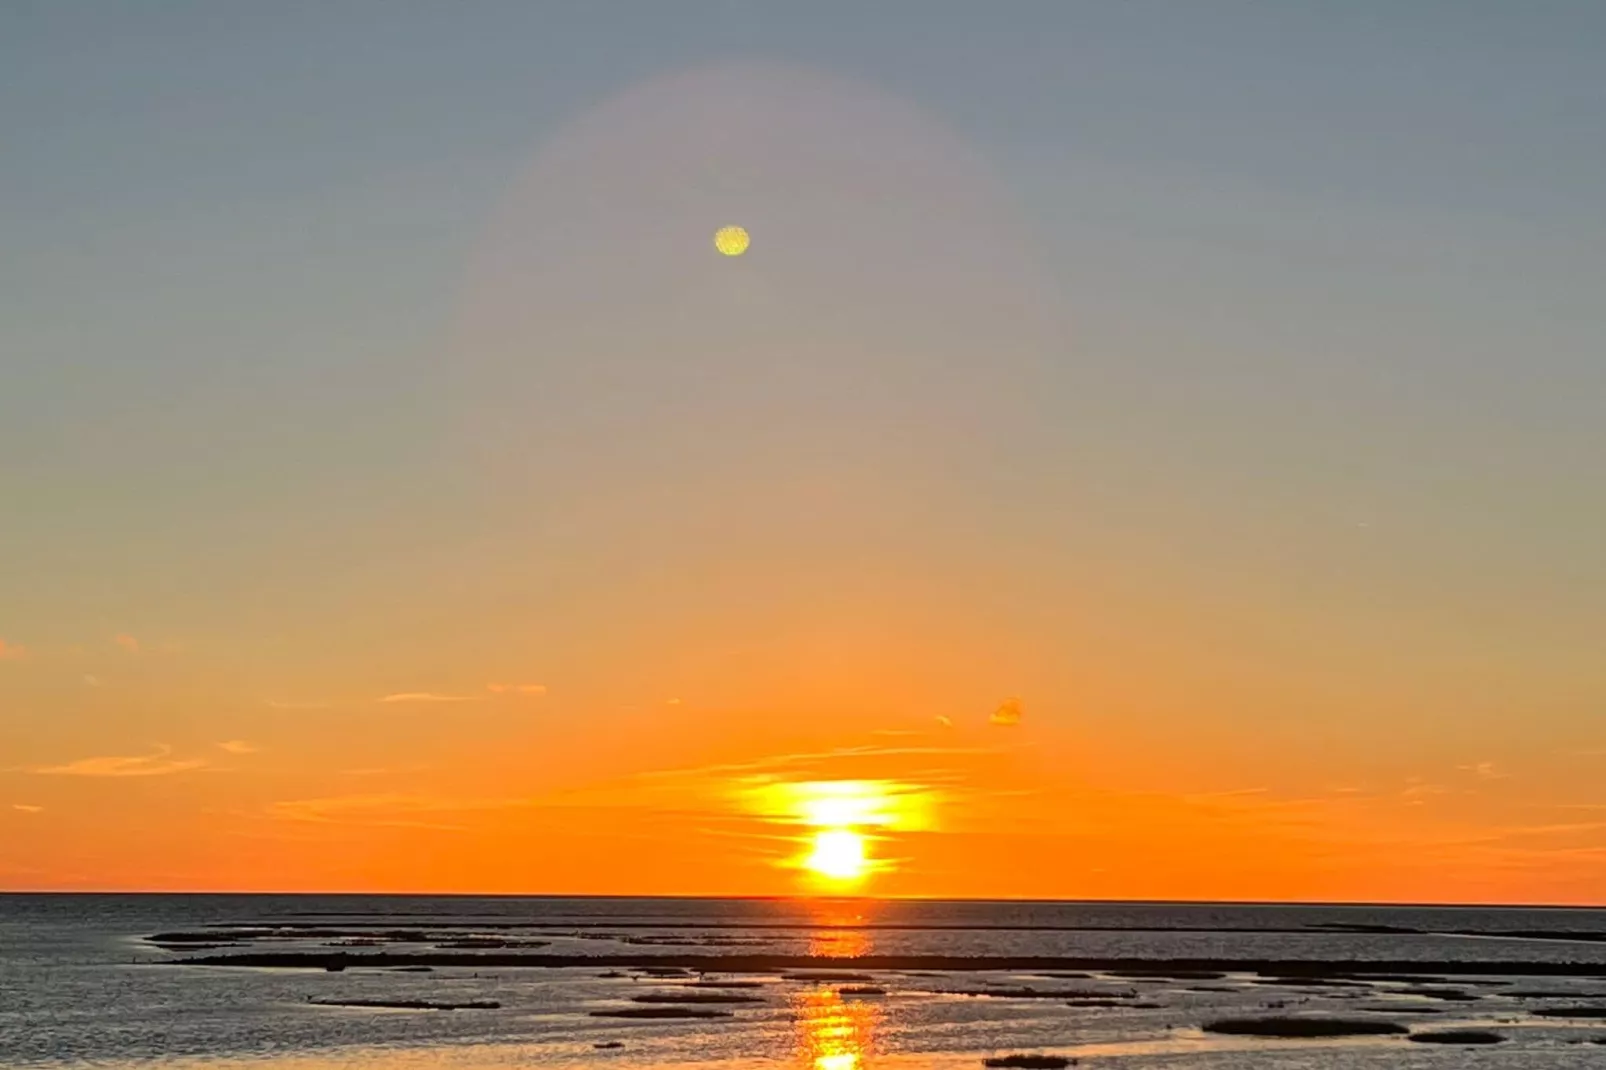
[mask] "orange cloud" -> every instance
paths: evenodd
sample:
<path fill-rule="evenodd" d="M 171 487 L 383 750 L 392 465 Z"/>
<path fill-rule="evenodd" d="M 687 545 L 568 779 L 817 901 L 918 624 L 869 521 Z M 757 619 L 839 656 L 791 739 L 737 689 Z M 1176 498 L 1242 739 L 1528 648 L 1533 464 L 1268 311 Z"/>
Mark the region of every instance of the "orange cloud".
<path fill-rule="evenodd" d="M 1012 727 L 1019 724 L 1023 715 L 1023 705 L 1020 699 L 1016 697 L 1011 697 L 1003 702 L 989 717 L 989 723 L 995 726 L 1006 727 Z"/>
<path fill-rule="evenodd" d="M 18 803 L 13 803 L 11 809 L 30 814 L 36 814 L 44 811 L 44 807 L 38 805 Z"/>
<path fill-rule="evenodd" d="M 428 692 L 404 692 L 387 695 L 377 700 L 382 703 L 450 703 L 476 701 L 475 696 L 456 695 Z"/>
<path fill-rule="evenodd" d="M 442 820 L 440 816 L 531 806 L 531 801 L 523 799 L 489 799 L 386 793 L 380 794 L 352 795 L 274 802 L 267 809 L 268 816 L 276 820 L 309 823 L 423 828 L 452 831 L 461 830 L 467 826 Z"/>
<path fill-rule="evenodd" d="M 0 661 L 12 660 L 19 661 L 28 657 L 28 648 L 15 644 L 8 644 L 4 639 L 0 639 Z"/>
<path fill-rule="evenodd" d="M 129 653 L 134 654 L 138 654 L 141 649 L 141 644 L 136 638 L 130 635 L 123 633 L 115 636 L 113 642 L 119 647 Z"/>
<path fill-rule="evenodd" d="M 238 755 L 257 753 L 260 749 L 256 744 L 243 740 L 228 740 L 217 743 L 218 747 L 228 753 Z"/>
<path fill-rule="evenodd" d="M 768 778 L 751 778 L 738 787 L 737 800 L 740 807 L 768 822 L 823 827 L 869 827 L 902 830 L 926 830 L 934 827 L 933 809 L 946 798 L 943 792 L 928 785 L 888 780 L 775 781 Z"/>
<path fill-rule="evenodd" d="M 488 690 L 497 694 L 510 694 L 534 697 L 544 696 L 547 691 L 546 685 L 536 684 L 512 684 L 490 683 L 486 685 Z"/>
<path fill-rule="evenodd" d="M 166 775 L 204 767 L 208 763 L 199 759 L 178 759 L 170 757 L 172 748 L 162 744 L 153 754 L 137 756 L 100 756 L 81 759 L 60 765 L 32 768 L 30 772 L 41 775 L 58 775 L 92 777 L 129 777 Z"/>
<path fill-rule="evenodd" d="M 1486 761 L 1456 766 L 1459 771 L 1469 772 L 1482 779 L 1502 779 L 1510 776 L 1510 774 L 1499 770 L 1494 762 Z"/>

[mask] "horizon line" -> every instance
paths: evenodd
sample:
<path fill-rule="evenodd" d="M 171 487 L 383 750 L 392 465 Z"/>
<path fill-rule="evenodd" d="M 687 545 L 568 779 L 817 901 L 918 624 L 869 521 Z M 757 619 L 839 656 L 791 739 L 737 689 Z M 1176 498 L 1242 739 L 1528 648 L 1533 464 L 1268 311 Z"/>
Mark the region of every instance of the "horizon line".
<path fill-rule="evenodd" d="M 947 903 L 1070 905 L 1301 907 L 1354 907 L 1358 908 L 1606 910 L 1606 900 L 1591 903 L 1571 902 L 1436 901 L 1395 900 L 1086 898 L 883 895 L 720 894 L 667 893 L 649 894 L 605 893 L 521 892 L 341 891 L 102 889 L 0 889 L 0 897 L 51 896 L 353 898 L 532 900 L 612 900 L 746 902 L 840 902 Z"/>

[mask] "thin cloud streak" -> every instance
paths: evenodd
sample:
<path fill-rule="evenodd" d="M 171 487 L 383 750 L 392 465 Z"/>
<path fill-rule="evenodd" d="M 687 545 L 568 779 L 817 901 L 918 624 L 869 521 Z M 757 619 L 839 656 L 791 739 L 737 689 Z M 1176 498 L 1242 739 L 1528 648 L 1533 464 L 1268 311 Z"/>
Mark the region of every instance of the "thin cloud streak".
<path fill-rule="evenodd" d="M 500 695 L 510 695 L 532 697 L 543 697 L 547 692 L 547 686 L 540 684 L 520 684 L 489 683 L 485 686 L 489 692 Z"/>
<path fill-rule="evenodd" d="M 265 811 L 272 820 L 318 824 L 424 828 L 447 831 L 462 831 L 465 826 L 440 820 L 429 820 L 433 816 L 522 808 L 534 805 L 527 799 L 484 799 L 392 793 L 381 793 L 280 801 L 270 804 Z"/>
<path fill-rule="evenodd" d="M 428 692 L 404 692 L 387 695 L 379 699 L 379 703 L 390 704 L 419 703 L 451 703 L 472 702 L 480 700 L 478 696 L 457 695 Z"/>
<path fill-rule="evenodd" d="M 80 759 L 59 765 L 31 768 L 29 772 L 39 775 L 51 775 L 93 777 L 135 777 L 169 775 L 205 767 L 208 763 L 200 759 L 180 759 L 171 757 L 172 748 L 163 744 L 153 754 L 134 756 L 99 756 Z"/>
<path fill-rule="evenodd" d="M 1455 766 L 1457 770 L 1470 773 L 1482 779 L 1501 779 L 1508 778 L 1511 774 L 1499 770 L 1493 761 L 1482 761 L 1474 763 Z"/>
<path fill-rule="evenodd" d="M 861 746 L 813 752 L 805 752 L 776 756 L 739 763 L 720 763 L 695 767 L 648 771 L 635 774 L 632 779 L 657 779 L 700 778 L 725 774 L 759 773 L 769 770 L 781 770 L 800 765 L 837 760 L 877 757 L 981 755 L 999 753 L 995 747 L 953 747 L 931 746 L 893 747 Z"/>

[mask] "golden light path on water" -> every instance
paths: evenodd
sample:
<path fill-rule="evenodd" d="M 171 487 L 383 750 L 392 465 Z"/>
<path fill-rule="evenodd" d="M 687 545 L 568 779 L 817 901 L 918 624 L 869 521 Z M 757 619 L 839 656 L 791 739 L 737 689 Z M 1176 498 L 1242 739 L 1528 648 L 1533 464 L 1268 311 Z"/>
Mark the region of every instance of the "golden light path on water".
<path fill-rule="evenodd" d="M 798 1049 L 804 1063 L 816 1070 L 858 1070 L 873 1051 L 874 1034 L 879 1018 L 879 1009 L 873 1003 L 844 997 L 839 986 L 817 988 L 799 993 L 792 998 L 792 1009 L 798 1033 Z"/>

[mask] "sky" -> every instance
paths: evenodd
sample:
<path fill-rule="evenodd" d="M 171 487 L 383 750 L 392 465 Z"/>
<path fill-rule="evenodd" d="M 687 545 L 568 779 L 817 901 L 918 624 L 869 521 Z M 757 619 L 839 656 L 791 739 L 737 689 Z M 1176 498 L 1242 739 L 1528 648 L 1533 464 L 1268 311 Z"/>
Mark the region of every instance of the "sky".
<path fill-rule="evenodd" d="M 1606 212 L 1606 7 L 1586 1 L 1013 3 L 113 3 L 8 3 L 0 23 L 0 888 L 402 891 L 1601 903 L 1606 880 Z M 744 226 L 750 249 L 721 257 L 713 232 Z M 850 881 L 818 862 L 848 832 Z"/>

